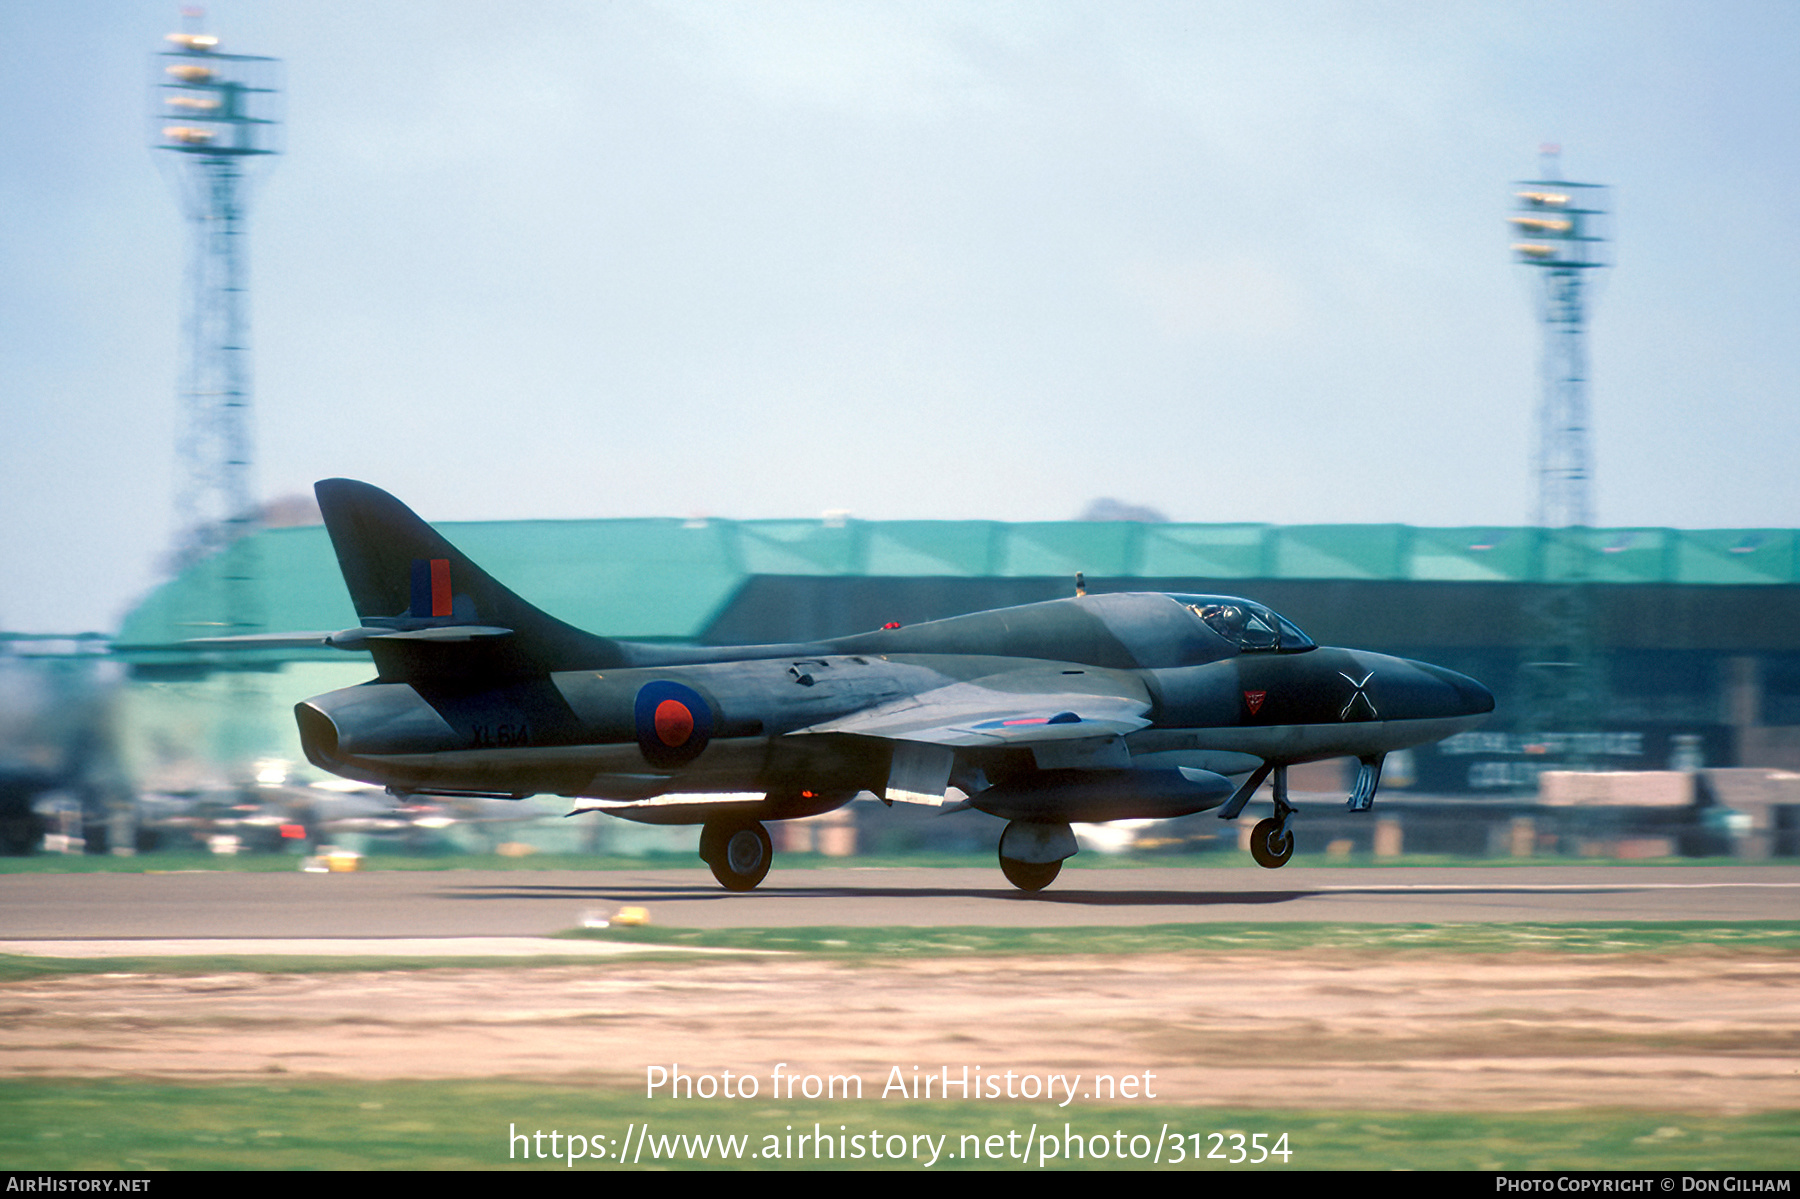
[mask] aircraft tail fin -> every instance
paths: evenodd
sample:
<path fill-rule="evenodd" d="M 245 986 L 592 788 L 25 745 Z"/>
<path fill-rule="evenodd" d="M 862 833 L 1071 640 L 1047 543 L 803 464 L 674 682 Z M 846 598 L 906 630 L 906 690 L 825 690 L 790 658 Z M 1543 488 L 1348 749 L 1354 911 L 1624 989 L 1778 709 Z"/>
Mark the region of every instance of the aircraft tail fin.
<path fill-rule="evenodd" d="M 582 631 L 541 611 L 500 584 L 396 498 L 368 484 L 344 478 L 315 483 L 315 494 L 364 635 L 357 640 L 371 650 L 384 679 L 483 677 L 495 675 L 540 675 L 551 671 L 613 667 L 625 658 L 617 642 Z"/>

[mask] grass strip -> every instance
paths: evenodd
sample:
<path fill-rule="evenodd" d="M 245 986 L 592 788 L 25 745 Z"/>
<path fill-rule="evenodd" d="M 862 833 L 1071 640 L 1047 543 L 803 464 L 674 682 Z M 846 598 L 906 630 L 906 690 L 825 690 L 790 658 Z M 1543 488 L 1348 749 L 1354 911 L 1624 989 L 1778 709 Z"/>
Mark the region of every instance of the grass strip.
<path fill-rule="evenodd" d="M 702 948 L 757 950 L 844 956 L 1140 954 L 1172 952 L 1237 953 L 1314 951 L 1507 954 L 1521 952 L 1612 954 L 1688 951 L 1792 954 L 1800 951 L 1800 921 L 1729 922 L 1669 922 L 1582 924 L 1541 923 L 1351 924 L 1327 922 L 1174 924 L 1125 927 L 1007 928 L 990 927 L 813 927 L 698 930 L 649 926 L 572 930 L 559 936 Z"/>
<path fill-rule="evenodd" d="M 438 969 L 509 968 L 575 965 L 602 971 L 615 961 L 692 960 L 691 951 L 778 953 L 856 960 L 919 957 L 1063 956 L 1168 953 L 1232 954 L 1314 952 L 1406 955 L 1548 953 L 1616 955 L 1678 953 L 1785 956 L 1800 952 L 1800 921 L 1721 923 L 1695 922 L 1580 924 L 1462 924 L 1365 925 L 1312 922 L 1253 924 L 1170 924 L 1134 927 L 1082 927 L 1015 929 L 988 927 L 869 928 L 842 926 L 698 930 L 649 926 L 570 930 L 556 939 L 592 939 L 632 945 L 645 951 L 614 959 L 582 955 L 397 957 L 362 955 L 323 957 L 278 954 L 61 958 L 0 954 L 0 983 L 69 974 L 147 974 L 187 976 L 242 972 L 291 974 Z"/>
<path fill-rule="evenodd" d="M 0 1080 L 0 1158 L 14 1171 L 489 1169 L 749 1168 L 1072 1169 L 1788 1170 L 1800 1156 L 1800 1110 L 1734 1116 L 1593 1108 L 1526 1114 L 1221 1109 L 1145 1102 L 1134 1105 L 951 1100 L 775 1100 L 763 1098 L 704 1101 L 644 1098 L 622 1086 L 483 1081 L 272 1081 L 174 1085 L 144 1080 Z M 1231 1157 L 1252 1155 L 1257 1133 L 1265 1147 L 1285 1143 L 1289 1157 L 1232 1165 Z M 569 1134 L 580 1135 L 584 1157 L 569 1158 Z M 939 1160 L 927 1166 L 928 1143 L 937 1141 Z M 810 1139 L 816 1125 L 834 1153 Z"/>

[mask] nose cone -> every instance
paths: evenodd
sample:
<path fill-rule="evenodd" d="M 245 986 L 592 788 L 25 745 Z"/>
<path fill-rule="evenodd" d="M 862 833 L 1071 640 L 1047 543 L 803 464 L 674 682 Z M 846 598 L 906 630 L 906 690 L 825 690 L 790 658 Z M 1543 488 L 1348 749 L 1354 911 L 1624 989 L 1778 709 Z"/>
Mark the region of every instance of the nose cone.
<path fill-rule="evenodd" d="M 1494 696 L 1483 684 L 1469 677 L 1453 671 L 1425 663 L 1413 663 L 1419 668 L 1447 686 L 1454 697 L 1452 701 L 1456 710 L 1445 714 L 1456 716 L 1471 716 L 1491 713 L 1495 706 Z"/>

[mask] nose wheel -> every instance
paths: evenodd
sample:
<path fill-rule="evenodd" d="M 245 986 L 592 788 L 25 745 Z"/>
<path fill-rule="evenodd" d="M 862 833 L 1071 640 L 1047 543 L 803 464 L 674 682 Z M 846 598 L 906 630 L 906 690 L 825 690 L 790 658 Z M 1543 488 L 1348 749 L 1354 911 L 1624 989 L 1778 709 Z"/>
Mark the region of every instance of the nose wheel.
<path fill-rule="evenodd" d="M 1260 866 L 1272 869 L 1281 867 L 1291 858 L 1294 847 L 1293 833 L 1283 827 L 1285 822 L 1281 819 L 1272 817 L 1259 822 L 1253 827 L 1250 837 L 1250 849 L 1254 860 Z"/>
<path fill-rule="evenodd" d="M 758 821 L 721 821 L 704 824 L 701 836 L 700 855 L 708 864 L 719 883 L 728 891 L 745 892 L 755 889 L 766 877 L 772 862 L 772 842 L 764 826 Z"/>
<path fill-rule="evenodd" d="M 1274 869 L 1285 865 L 1292 855 L 1296 841 L 1289 826 L 1296 810 L 1288 803 L 1287 766 L 1283 764 L 1272 766 L 1274 815 L 1259 822 L 1251 829 L 1249 845 L 1255 863 L 1265 868 Z M 1271 767 L 1266 765 L 1253 774 L 1227 806 L 1230 815 L 1233 819 L 1256 788 L 1271 771 Z"/>

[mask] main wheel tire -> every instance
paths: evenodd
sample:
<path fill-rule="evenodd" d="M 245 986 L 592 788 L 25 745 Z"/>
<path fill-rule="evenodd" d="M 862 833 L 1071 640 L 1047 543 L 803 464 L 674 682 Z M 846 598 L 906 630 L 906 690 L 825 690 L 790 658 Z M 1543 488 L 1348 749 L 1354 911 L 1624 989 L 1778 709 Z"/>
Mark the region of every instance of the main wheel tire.
<path fill-rule="evenodd" d="M 729 891 L 747 892 L 758 886 L 766 876 L 772 863 L 772 841 L 761 822 L 751 821 L 726 825 L 707 825 L 702 832 L 702 854 L 720 884 Z"/>
<path fill-rule="evenodd" d="M 1250 834 L 1250 848 L 1254 859 L 1259 866 L 1271 869 L 1282 867 L 1291 857 L 1294 849 L 1294 838 L 1291 831 L 1283 833 L 1280 820 L 1268 817 L 1255 825 Z"/>
<path fill-rule="evenodd" d="M 1061 861 L 1046 863 L 1030 863 L 1000 856 L 999 863 L 1005 876 L 1015 887 L 1027 892 L 1037 892 L 1048 886 L 1058 875 L 1062 865 Z"/>

